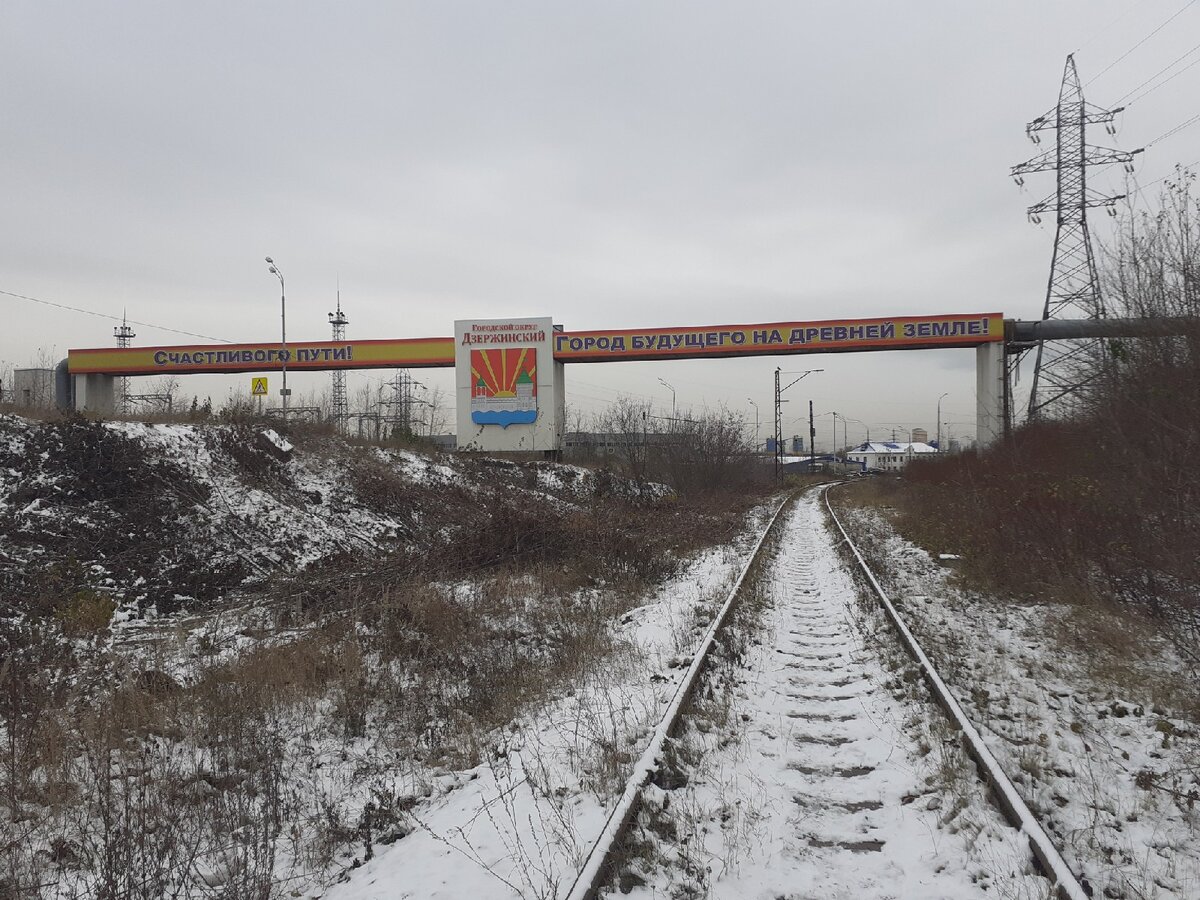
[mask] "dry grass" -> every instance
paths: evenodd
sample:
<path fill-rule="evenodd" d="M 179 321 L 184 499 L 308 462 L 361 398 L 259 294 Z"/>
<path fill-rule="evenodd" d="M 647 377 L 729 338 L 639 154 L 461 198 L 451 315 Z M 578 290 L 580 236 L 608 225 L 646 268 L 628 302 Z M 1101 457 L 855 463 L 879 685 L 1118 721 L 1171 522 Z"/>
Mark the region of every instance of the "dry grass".
<path fill-rule="evenodd" d="M 833 498 L 840 507 L 867 507 L 880 514 L 905 538 L 933 555 L 951 552 L 963 557 L 952 562 L 954 577 L 965 590 L 961 597 L 995 605 L 1031 603 L 1051 604 L 1056 641 L 1086 665 L 1091 678 L 1125 694 L 1153 697 L 1154 701 L 1200 718 L 1200 695 L 1187 671 L 1165 670 L 1161 663 L 1164 652 L 1179 646 L 1176 633 L 1142 605 L 1129 603 L 1073 577 L 1071 566 L 1079 561 L 1063 561 L 1062 572 L 1045 573 L 1033 565 L 1022 570 L 1027 558 L 1016 553 L 1002 564 L 1002 573 L 996 575 L 998 538 L 991 539 L 962 523 L 975 507 L 970 503 L 958 503 L 959 509 L 934 506 L 923 482 L 884 478 L 861 480 L 838 490 Z M 888 560 L 875 560 L 878 572 L 887 572 Z"/>
<path fill-rule="evenodd" d="M 1192 175 L 1168 183 L 1161 213 L 1126 224 L 1110 266 L 1110 311 L 1117 315 L 1175 320 L 1172 335 L 1094 343 L 1077 351 L 1086 386 L 1071 397 L 1070 418 L 1036 420 L 986 452 L 962 454 L 912 466 L 906 473 L 899 503 L 903 532 L 923 545 L 963 553 L 962 575 L 982 590 L 1042 600 L 1065 601 L 1104 611 L 1118 607 L 1131 621 L 1151 623 L 1156 633 L 1168 638 L 1193 675 L 1200 671 L 1200 471 L 1200 331 L 1200 294 L 1195 288 L 1200 262 L 1200 205 L 1189 195 Z"/>
<path fill-rule="evenodd" d="M 698 808 L 686 786 L 699 771 L 707 778 L 720 775 L 704 769 L 709 752 L 739 742 L 745 725 L 737 714 L 738 672 L 752 646 L 763 638 L 763 620 L 774 601 L 770 572 L 787 515 L 783 512 L 744 579 L 728 619 L 720 632 L 682 712 L 680 728 L 667 743 L 663 761 L 641 800 L 635 817 L 608 865 L 608 885 L 624 892 L 647 883 L 656 870 L 668 870 L 673 897 L 705 897 L 710 887 L 711 869 L 700 834 L 717 818 L 724 822 L 744 811 L 733 796 L 722 803 L 724 812 Z M 723 828 L 726 837 L 725 858 L 727 864 L 749 852 L 754 829 Z M 715 604 L 724 603 L 724 596 L 713 598 Z"/>
<path fill-rule="evenodd" d="M 108 652 L 105 641 L 112 600 L 86 588 L 86 570 L 66 557 L 23 581 L 21 613 L 0 620 L 0 813 L 11 826 L 0 845 L 0 896 L 159 897 L 186 887 L 194 896 L 265 897 L 272 889 L 280 852 L 301 870 L 331 875 L 359 849 L 394 832 L 405 800 L 381 779 L 369 809 L 333 792 L 313 747 L 332 747 L 362 755 L 363 779 L 408 777 L 418 793 L 430 767 L 464 768 L 485 760 L 495 729 L 600 668 L 612 650 L 611 623 L 701 548 L 727 541 L 739 530 L 751 497 L 723 496 L 656 501 L 606 488 L 599 496 L 547 496 L 528 466 L 498 466 L 483 485 L 418 484 L 364 451 L 353 456 L 349 475 L 358 494 L 410 527 L 409 539 L 395 552 L 367 559 L 344 556 L 301 577 L 278 575 L 262 585 L 254 601 L 269 614 L 250 632 L 250 647 L 229 655 L 208 640 L 182 644 L 194 650 L 191 674 L 182 680 Z M 89 510 L 124 504 L 123 522 L 152 521 L 188 491 L 184 474 L 160 470 L 158 480 L 181 484 L 167 495 L 134 464 L 148 465 L 139 448 L 85 421 L 47 425 L 46 450 L 64 455 L 65 468 L 104 470 L 104 483 L 62 487 Z M 276 460 L 247 448 L 249 428 L 238 424 L 214 437 L 212 446 L 238 474 L 270 489 L 290 489 Z M 118 529 L 96 529 L 91 540 L 121 539 L 120 553 L 139 552 Z M 113 480 L 137 496 L 108 496 Z M 294 436 L 315 445 L 330 439 L 305 432 Z"/>

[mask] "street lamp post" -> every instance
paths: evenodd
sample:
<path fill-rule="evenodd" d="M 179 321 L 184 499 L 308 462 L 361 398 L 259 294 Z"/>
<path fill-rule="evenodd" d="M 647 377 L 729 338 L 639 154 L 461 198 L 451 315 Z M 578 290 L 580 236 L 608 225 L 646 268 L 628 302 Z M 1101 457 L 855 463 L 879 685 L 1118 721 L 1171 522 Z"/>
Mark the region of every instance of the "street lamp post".
<path fill-rule="evenodd" d="M 672 394 L 672 419 L 674 419 L 676 415 L 676 393 L 674 387 L 661 378 L 658 378 L 659 383 L 668 388 Z"/>
<path fill-rule="evenodd" d="M 835 456 L 837 452 L 836 427 L 839 416 L 843 424 L 843 439 L 842 450 L 848 449 L 848 434 L 847 417 L 835 411 L 830 411 L 822 414 L 823 415 L 827 414 L 833 416 L 833 452 Z"/>
<path fill-rule="evenodd" d="M 284 276 L 280 268 L 276 265 L 271 257 L 267 256 L 265 260 L 269 266 L 269 271 L 277 277 L 281 286 L 281 344 L 280 357 L 282 386 L 281 393 L 284 418 L 286 419 L 288 409 L 290 393 L 287 388 L 286 371 L 286 366 L 288 354 L 286 340 L 286 305 Z"/>
<path fill-rule="evenodd" d="M 937 448 L 938 452 L 942 453 L 942 422 L 940 412 L 941 401 L 950 392 L 945 392 L 938 398 L 937 407 L 937 439 L 938 443 Z"/>
<path fill-rule="evenodd" d="M 853 421 L 864 426 L 866 433 L 866 442 L 870 443 L 869 425 L 868 425 L 862 420 L 846 417 L 842 415 L 845 428 L 845 422 L 849 421 Z M 846 442 L 848 446 L 848 438 L 846 438 Z"/>
<path fill-rule="evenodd" d="M 796 371 L 784 373 L 777 366 L 774 376 L 774 402 L 775 462 L 775 476 L 778 481 L 782 476 L 783 457 L 782 440 L 782 418 L 781 403 L 786 402 L 782 398 L 782 393 L 810 374 L 825 371 L 820 369 Z M 795 374 L 799 376 L 784 386 L 780 386 L 782 374 Z M 815 440 L 811 423 L 811 400 L 810 402 L 810 445 Z M 810 458 L 812 449 L 810 446 Z"/>
<path fill-rule="evenodd" d="M 759 436 L 760 420 L 758 404 L 751 398 L 747 398 L 749 403 L 755 408 L 755 428 L 754 435 L 755 453 L 757 453 L 759 445 Z"/>

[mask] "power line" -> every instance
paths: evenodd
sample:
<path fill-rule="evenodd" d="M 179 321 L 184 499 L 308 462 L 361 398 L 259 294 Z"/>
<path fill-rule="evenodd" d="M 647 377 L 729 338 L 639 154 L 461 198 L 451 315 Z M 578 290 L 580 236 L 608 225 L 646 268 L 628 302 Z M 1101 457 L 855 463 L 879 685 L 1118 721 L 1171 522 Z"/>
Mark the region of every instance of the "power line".
<path fill-rule="evenodd" d="M 1168 78 L 1148 89 L 1131 100 L 1128 106 L 1143 99 L 1155 90 L 1167 84 L 1193 67 L 1198 63 L 1200 63 L 1200 59 L 1197 59 Z"/>
<path fill-rule="evenodd" d="M 1200 158 L 1184 166 L 1177 167 L 1176 170 L 1140 187 L 1143 188 L 1148 188 L 1168 179 L 1177 174 L 1177 172 L 1191 170 L 1200 165 Z"/>
<path fill-rule="evenodd" d="M 1077 54 L 1092 44 L 1098 37 L 1106 32 L 1113 26 L 1137 10 L 1136 5 L 1131 5 L 1130 7 L 1096 31 L 1082 44 L 1074 52 Z"/>
<path fill-rule="evenodd" d="M 1179 57 L 1118 99 L 1113 105 L 1118 105 L 1128 98 L 1135 94 L 1148 84 L 1200 49 L 1199 43 Z M 1139 96 L 1138 100 L 1160 87 L 1196 63 L 1192 63 L 1179 72 Z"/>
<path fill-rule="evenodd" d="M 1085 86 L 1091 84 L 1135 51 L 1158 33 L 1186 10 L 1197 2 L 1197 0 L 1188 0 L 1186 4 L 1132 47 L 1111 63 L 1095 76 L 1087 82 Z"/>
<path fill-rule="evenodd" d="M 16 293 L 0 289 L 0 294 L 22 300 L 114 321 L 125 322 L 124 317 L 94 311 Z M 127 323 L 192 337 L 231 344 L 236 342 L 225 339 L 141 321 L 127 319 Z"/>
<path fill-rule="evenodd" d="M 637 397 L 648 400 L 656 400 L 654 396 L 637 391 L 613 388 L 608 386 L 580 379 L 572 376 L 571 380 L 572 384 L 578 384 L 604 391 L 613 393 L 622 396 Z"/>
<path fill-rule="evenodd" d="M 1200 119 L 1200 112 L 1190 118 L 1154 139 L 1145 146 L 1148 148 L 1153 146 L 1159 142 L 1166 139 L 1183 130 Z"/>

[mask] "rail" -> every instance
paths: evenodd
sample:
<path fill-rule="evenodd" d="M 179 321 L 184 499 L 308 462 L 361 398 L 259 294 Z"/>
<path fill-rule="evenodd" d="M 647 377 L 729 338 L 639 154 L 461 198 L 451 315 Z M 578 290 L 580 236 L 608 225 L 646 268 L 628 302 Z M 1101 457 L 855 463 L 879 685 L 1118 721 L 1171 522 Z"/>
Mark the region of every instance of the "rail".
<path fill-rule="evenodd" d="M 1062 900 L 1087 900 L 1089 896 L 986 745 L 903 620 L 833 509 L 829 496 L 830 485 L 823 488 L 823 498 L 832 521 L 856 560 L 907 651 L 914 657 L 934 698 L 963 736 L 965 748 L 992 792 L 1005 818 L 1027 837 L 1032 854 Z M 608 879 L 613 854 L 635 818 L 643 789 L 658 771 L 667 741 L 676 729 L 719 631 L 724 625 L 746 579 L 790 497 L 778 504 L 720 610 L 711 622 L 685 674 L 643 754 L 636 763 L 619 800 L 606 819 L 605 826 L 592 845 L 564 900 L 594 900 Z"/>
<path fill-rule="evenodd" d="M 604 881 L 609 860 L 632 822 L 637 810 L 642 790 L 658 770 L 666 743 L 676 727 L 688 700 L 693 694 L 698 678 L 719 631 L 726 621 L 747 576 L 757 559 L 780 514 L 791 498 L 790 493 L 777 506 L 725 601 L 710 625 L 650 742 L 635 766 L 620 799 L 608 817 L 604 828 L 594 843 L 567 896 L 567 900 L 594 900 Z"/>
<path fill-rule="evenodd" d="M 824 500 L 831 519 L 858 563 L 905 647 L 917 662 L 923 677 L 936 700 L 962 734 L 966 750 L 976 764 L 984 780 L 991 788 L 1001 810 L 1010 823 L 1026 835 L 1032 853 L 1063 900 L 1088 900 L 1088 895 L 1047 834 L 984 743 L 980 734 L 967 717 L 912 633 L 908 628 L 834 511 L 827 487 L 824 492 Z"/>

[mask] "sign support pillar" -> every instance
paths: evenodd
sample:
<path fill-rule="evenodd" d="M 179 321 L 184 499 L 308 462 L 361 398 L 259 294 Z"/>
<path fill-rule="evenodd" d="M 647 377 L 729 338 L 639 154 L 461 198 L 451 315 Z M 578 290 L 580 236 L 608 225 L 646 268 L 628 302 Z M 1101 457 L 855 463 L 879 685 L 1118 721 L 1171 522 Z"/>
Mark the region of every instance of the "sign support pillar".
<path fill-rule="evenodd" d="M 979 448 L 985 448 L 1001 440 L 1004 435 L 1005 417 L 1005 394 L 1006 382 L 1005 345 L 1002 341 L 980 344 L 976 349 L 976 441 Z"/>

